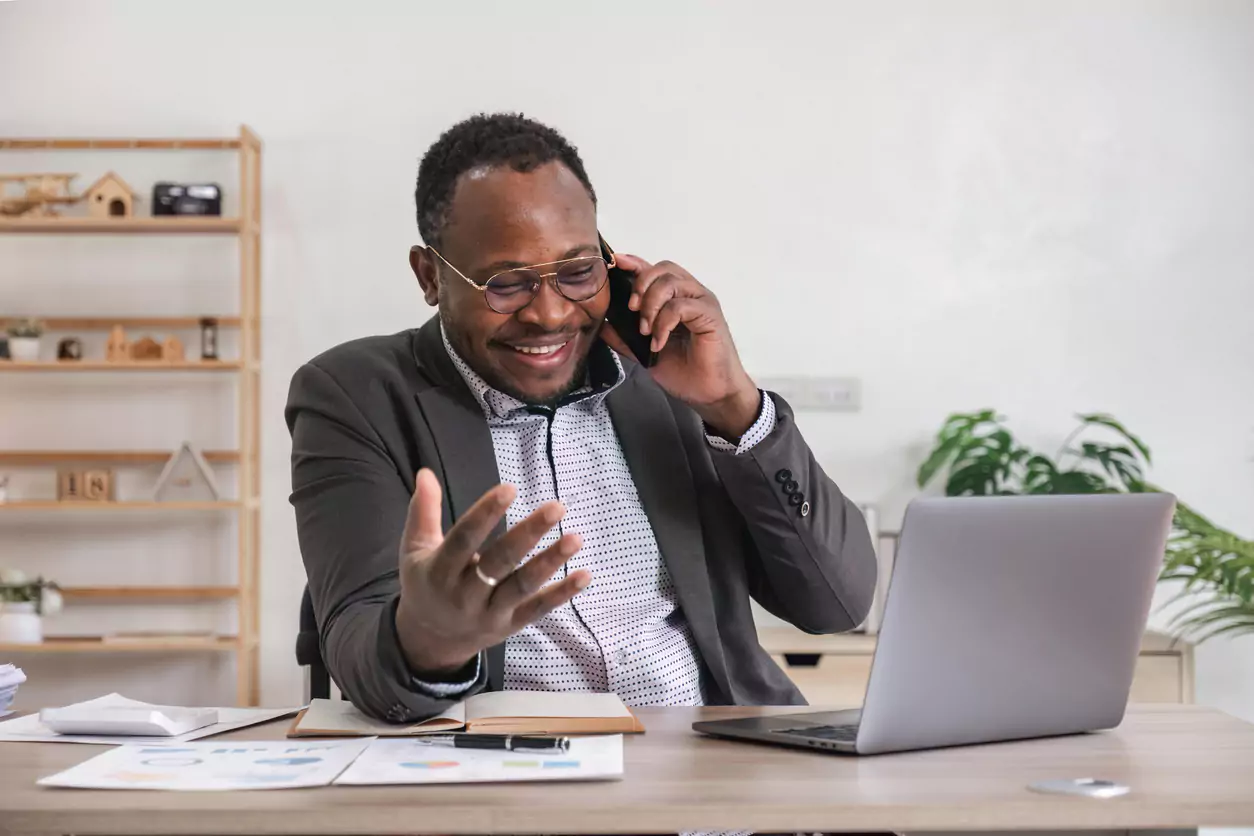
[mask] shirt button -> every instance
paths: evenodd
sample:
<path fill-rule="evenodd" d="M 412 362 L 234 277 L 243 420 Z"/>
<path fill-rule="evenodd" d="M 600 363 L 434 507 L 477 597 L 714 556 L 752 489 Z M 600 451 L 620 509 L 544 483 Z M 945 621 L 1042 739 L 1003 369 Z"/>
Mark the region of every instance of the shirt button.
<path fill-rule="evenodd" d="M 793 475 L 789 469 L 780 469 L 775 475 L 775 479 L 778 483 L 783 484 L 792 480 Z"/>

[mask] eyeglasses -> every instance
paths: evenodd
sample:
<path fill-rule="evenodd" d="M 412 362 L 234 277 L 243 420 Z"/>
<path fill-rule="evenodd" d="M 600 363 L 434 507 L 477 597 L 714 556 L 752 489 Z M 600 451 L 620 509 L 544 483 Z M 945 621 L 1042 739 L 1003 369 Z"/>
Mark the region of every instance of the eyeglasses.
<path fill-rule="evenodd" d="M 616 265 L 612 253 L 608 261 L 604 256 L 584 256 L 503 271 L 495 274 L 481 285 L 465 275 L 433 248 L 429 248 L 440 260 L 471 286 L 484 293 L 485 300 L 490 309 L 501 314 L 512 314 L 526 307 L 535 297 L 544 281 L 548 279 L 559 294 L 571 302 L 583 302 L 595 296 L 606 284 L 609 269 Z"/>

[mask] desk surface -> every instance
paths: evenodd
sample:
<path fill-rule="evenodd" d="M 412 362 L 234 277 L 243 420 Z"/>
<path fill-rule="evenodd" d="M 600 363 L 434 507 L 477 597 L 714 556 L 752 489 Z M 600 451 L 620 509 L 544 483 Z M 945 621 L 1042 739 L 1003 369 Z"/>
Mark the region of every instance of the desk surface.
<path fill-rule="evenodd" d="M 749 829 L 765 832 L 840 830 L 1116 829 L 1254 825 L 1254 727 L 1217 712 L 1190 706 L 1134 707 L 1119 730 L 1102 734 L 870 758 L 853 758 L 703 738 L 689 730 L 694 719 L 784 711 L 780 709 L 641 709 L 646 735 L 627 738 L 625 779 L 621 782 L 401 787 L 349 787 L 221 793 L 56 790 L 35 787 L 35 780 L 86 759 L 101 750 L 81 745 L 0 743 L 0 832 L 180 834 L 642 833 L 708 829 Z M 1107 801 L 1033 794 L 1024 787 L 1037 779 L 1100 776 L 1132 785 L 1131 795 Z M 277 738 L 284 732 L 282 722 L 224 735 L 236 739 Z"/>

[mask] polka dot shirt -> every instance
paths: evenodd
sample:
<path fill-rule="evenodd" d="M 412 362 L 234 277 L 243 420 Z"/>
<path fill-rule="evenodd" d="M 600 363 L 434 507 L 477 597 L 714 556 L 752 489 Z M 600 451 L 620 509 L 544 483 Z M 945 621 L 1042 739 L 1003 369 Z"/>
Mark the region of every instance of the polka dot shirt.
<path fill-rule="evenodd" d="M 584 545 L 553 580 L 579 568 L 589 571 L 592 582 L 576 598 L 506 640 L 504 687 L 511 690 L 551 690 L 616 693 L 630 706 L 704 704 L 700 658 L 626 461 L 604 399 L 625 379 L 624 370 L 616 354 L 600 343 L 594 348 L 588 384 L 552 409 L 531 407 L 488 386 L 444 341 L 449 356 L 484 410 L 490 429 L 500 480 L 515 486 L 518 494 L 507 512 L 507 525 L 515 526 L 545 502 L 557 500 L 567 509 L 562 523 L 537 544 L 528 559 L 554 543 L 564 533 L 579 533 Z M 710 444 L 730 452 L 744 452 L 769 434 L 776 424 L 772 399 L 763 397 L 762 415 L 737 446 L 710 435 Z"/>

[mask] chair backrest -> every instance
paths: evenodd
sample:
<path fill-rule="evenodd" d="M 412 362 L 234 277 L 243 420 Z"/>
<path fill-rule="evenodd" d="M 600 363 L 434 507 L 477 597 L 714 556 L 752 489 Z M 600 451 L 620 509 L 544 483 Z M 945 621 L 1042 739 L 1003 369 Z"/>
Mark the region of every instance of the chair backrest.
<path fill-rule="evenodd" d="M 321 653 L 319 630 L 310 594 L 307 585 L 303 592 L 300 610 L 300 621 L 295 650 L 298 665 L 307 668 L 306 677 L 307 699 L 330 699 L 330 676 Z"/>

